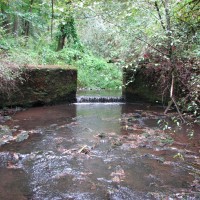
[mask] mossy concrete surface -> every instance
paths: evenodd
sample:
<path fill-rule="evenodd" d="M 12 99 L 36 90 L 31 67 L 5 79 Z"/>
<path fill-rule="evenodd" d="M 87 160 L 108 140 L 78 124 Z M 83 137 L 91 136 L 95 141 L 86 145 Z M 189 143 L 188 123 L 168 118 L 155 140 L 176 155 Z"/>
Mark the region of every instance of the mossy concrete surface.
<path fill-rule="evenodd" d="M 59 66 L 39 66 L 35 67 L 30 65 L 29 67 L 25 67 L 22 75 L 23 81 L 19 81 L 17 85 L 17 89 L 8 96 L 0 93 L 0 105 L 1 107 L 17 105 L 22 106 L 31 106 L 49 104 L 53 104 L 63 102 L 76 102 L 77 78 L 77 70 L 73 69 L 66 68 Z"/>
<path fill-rule="evenodd" d="M 124 86 L 123 91 L 123 95 L 125 98 L 127 102 L 139 102 L 158 103 L 167 103 L 169 100 L 169 96 L 167 96 L 163 97 L 162 92 L 159 88 L 159 80 L 158 82 L 159 76 L 159 72 L 154 69 L 149 69 L 145 67 L 142 67 L 135 71 L 132 68 L 124 69 L 123 82 Z"/>

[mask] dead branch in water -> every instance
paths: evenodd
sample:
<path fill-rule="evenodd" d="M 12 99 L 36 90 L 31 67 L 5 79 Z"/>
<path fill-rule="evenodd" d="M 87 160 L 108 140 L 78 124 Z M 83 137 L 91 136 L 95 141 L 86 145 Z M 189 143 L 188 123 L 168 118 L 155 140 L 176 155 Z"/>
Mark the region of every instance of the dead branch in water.
<path fill-rule="evenodd" d="M 164 110 L 164 114 L 167 114 L 168 111 L 172 105 L 174 102 L 174 104 L 179 115 L 183 123 L 185 123 L 186 122 L 184 118 L 183 117 L 182 113 L 181 113 L 176 101 L 173 94 L 174 92 L 174 73 L 172 73 L 172 79 L 170 91 L 170 95 L 171 101 L 169 102 L 167 107 L 165 111 Z"/>

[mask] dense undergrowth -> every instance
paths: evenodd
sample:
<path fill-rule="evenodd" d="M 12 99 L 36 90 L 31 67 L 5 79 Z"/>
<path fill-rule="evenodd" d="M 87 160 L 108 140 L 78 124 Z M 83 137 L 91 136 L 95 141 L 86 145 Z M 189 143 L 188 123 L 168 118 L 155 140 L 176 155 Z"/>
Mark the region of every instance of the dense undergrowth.
<path fill-rule="evenodd" d="M 15 78 L 20 77 L 20 71 L 21 67 L 29 65 L 57 65 L 70 66 L 78 70 L 78 88 L 103 89 L 117 89 L 121 87 L 122 83 L 122 74 L 121 69 L 113 64 L 107 63 L 105 59 L 98 57 L 94 55 L 88 50 L 82 46 L 78 46 L 74 45 L 69 47 L 66 47 L 60 51 L 56 51 L 56 44 L 41 37 L 40 39 L 20 37 L 16 38 L 12 37 L 5 38 L 5 37 L 0 40 L 0 57 L 1 61 L 0 68 L 1 72 L 0 89 L 3 90 L 5 83 L 9 88 L 9 85 L 5 82 L 9 82 L 12 78 L 14 80 Z M 13 84 L 14 87 L 14 81 Z"/>

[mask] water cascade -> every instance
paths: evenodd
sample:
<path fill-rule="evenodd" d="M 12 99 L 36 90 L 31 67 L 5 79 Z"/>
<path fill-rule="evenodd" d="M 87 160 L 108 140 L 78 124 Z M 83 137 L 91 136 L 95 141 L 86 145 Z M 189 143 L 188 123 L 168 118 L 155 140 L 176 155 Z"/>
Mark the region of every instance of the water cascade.
<path fill-rule="evenodd" d="M 124 102 L 124 98 L 122 97 L 114 97 L 104 96 L 100 97 L 96 96 L 97 97 L 93 96 L 80 96 L 78 97 L 77 98 L 77 103 L 107 103 L 111 102 L 114 103 L 118 102 L 120 103 Z"/>
<path fill-rule="evenodd" d="M 124 97 L 121 95 L 121 91 L 114 91 L 116 92 L 104 90 L 103 92 L 97 91 L 99 90 L 95 90 L 93 91 L 78 91 L 76 99 L 77 101 L 77 103 L 121 103 L 125 101 Z"/>

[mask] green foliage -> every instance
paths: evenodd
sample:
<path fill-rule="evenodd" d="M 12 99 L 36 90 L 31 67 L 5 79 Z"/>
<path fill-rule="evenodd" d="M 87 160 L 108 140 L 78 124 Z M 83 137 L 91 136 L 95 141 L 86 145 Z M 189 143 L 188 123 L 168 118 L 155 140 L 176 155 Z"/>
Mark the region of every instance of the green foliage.
<path fill-rule="evenodd" d="M 112 64 L 108 64 L 104 59 L 93 55 L 90 51 L 83 51 L 83 46 L 77 45 L 79 46 L 74 45 L 70 47 L 66 47 L 60 51 L 55 51 L 56 47 L 56 43 L 48 43 L 44 34 L 44 36 L 36 40 L 35 38 L 29 37 L 29 40 L 25 37 L 21 37 L 15 38 L 11 37 L 5 38 L 0 42 L 0 45 L 3 45 L 10 50 L 6 53 L 10 56 L 5 57 L 10 62 L 15 63 L 19 66 L 34 65 L 61 65 L 66 66 L 70 65 L 78 69 L 78 86 L 86 88 L 100 88 L 113 89 L 120 88 L 122 84 L 122 73 L 120 68 Z M 3 76 L 7 75 L 6 77 L 10 76 L 10 72 L 8 73 L 9 68 L 6 68 L 2 66 Z M 16 77 L 13 76 L 13 78 L 19 77 L 15 72 Z"/>
<path fill-rule="evenodd" d="M 88 55 L 86 54 L 84 55 L 83 55 L 82 59 L 78 60 L 75 64 L 77 66 L 79 74 L 79 85 L 80 87 L 91 88 L 116 89 L 120 88 L 122 84 L 122 73 L 120 68 L 112 64 L 108 64 L 104 59 L 98 58 L 92 55 Z"/>
<path fill-rule="evenodd" d="M 168 121 L 164 119 L 160 119 L 162 120 L 158 120 L 157 123 L 159 127 L 163 130 L 171 130 L 172 127 L 170 126 L 169 121 Z"/>
<path fill-rule="evenodd" d="M 179 153 L 178 153 L 174 155 L 173 158 L 178 158 L 176 159 L 184 160 L 184 158 L 183 154 Z"/>
<path fill-rule="evenodd" d="M 2 57 L 1 53 L 0 51 L 0 93 L 8 96 L 9 97 L 13 91 L 18 89 L 16 85 L 16 82 L 19 81 L 23 81 L 23 79 L 21 77 L 21 70 L 19 66 L 15 63 L 11 63 L 13 62 L 6 60 L 5 57 L 4 53 Z"/>

